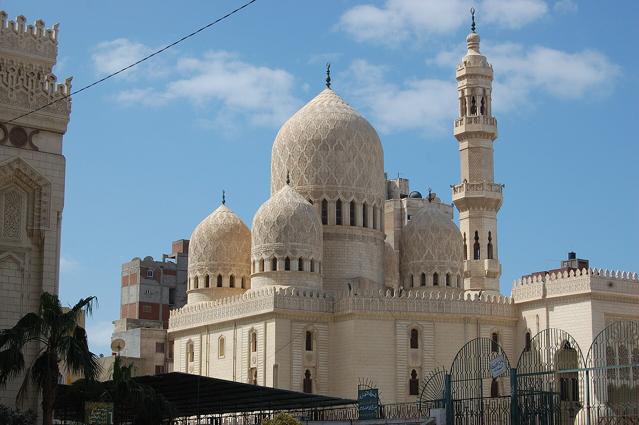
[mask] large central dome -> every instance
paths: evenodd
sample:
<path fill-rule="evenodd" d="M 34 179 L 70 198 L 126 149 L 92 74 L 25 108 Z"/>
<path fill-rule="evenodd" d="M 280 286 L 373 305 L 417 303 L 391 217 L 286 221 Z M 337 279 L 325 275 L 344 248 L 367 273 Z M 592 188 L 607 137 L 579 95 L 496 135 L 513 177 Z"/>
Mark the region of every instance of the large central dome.
<path fill-rule="evenodd" d="M 276 137 L 272 151 L 271 171 L 272 175 L 271 192 L 276 194 L 286 183 L 288 173 L 290 173 L 291 187 L 310 199 L 340 199 L 381 204 L 384 194 L 383 150 L 378 135 L 370 123 L 332 90 L 327 88 L 292 116 L 282 127 Z"/>

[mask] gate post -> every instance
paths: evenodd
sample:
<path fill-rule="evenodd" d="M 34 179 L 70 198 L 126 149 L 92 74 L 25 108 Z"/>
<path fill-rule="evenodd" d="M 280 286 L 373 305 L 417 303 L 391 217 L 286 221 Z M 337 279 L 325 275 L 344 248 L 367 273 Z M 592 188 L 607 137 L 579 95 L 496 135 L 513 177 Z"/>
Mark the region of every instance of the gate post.
<path fill-rule="evenodd" d="M 447 373 L 445 376 L 444 385 L 444 398 L 446 413 L 446 425 L 453 425 L 454 421 L 453 409 L 452 396 L 452 386 L 451 375 Z"/>
<path fill-rule="evenodd" d="M 585 373 L 585 405 L 587 421 L 588 425 L 592 424 L 591 423 L 591 414 L 590 391 L 590 387 L 589 370 L 590 369 L 586 368 Z"/>
<path fill-rule="evenodd" d="M 517 368 L 511 368 L 510 373 L 510 378 L 511 396 L 510 405 L 511 425 L 520 425 L 519 416 L 518 393 L 518 389 Z"/>

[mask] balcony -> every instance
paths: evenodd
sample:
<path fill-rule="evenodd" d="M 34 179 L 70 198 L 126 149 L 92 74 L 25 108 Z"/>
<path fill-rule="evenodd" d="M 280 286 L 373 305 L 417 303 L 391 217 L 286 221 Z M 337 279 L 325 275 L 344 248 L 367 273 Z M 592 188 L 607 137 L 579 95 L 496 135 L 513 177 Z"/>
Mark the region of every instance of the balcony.
<path fill-rule="evenodd" d="M 503 191 L 504 185 L 490 182 L 465 182 L 460 184 L 451 186 L 453 202 L 460 208 L 469 207 L 479 202 L 484 206 L 498 209 L 501 205 L 503 197 Z"/>
<path fill-rule="evenodd" d="M 488 137 L 494 140 L 497 136 L 497 121 L 494 117 L 482 115 L 476 115 L 472 116 L 466 116 L 456 119 L 454 123 L 454 135 L 470 132 L 475 132 L 486 133 Z"/>

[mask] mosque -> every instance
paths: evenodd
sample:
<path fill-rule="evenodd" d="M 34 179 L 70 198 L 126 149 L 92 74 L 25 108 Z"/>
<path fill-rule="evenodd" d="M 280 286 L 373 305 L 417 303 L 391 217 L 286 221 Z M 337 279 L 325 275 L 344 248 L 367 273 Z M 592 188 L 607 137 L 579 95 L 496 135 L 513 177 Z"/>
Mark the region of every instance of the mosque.
<path fill-rule="evenodd" d="M 571 253 L 557 270 L 529 274 L 514 283 L 511 296 L 499 294 L 500 264 L 497 216 L 503 201 L 504 185 L 494 180 L 493 144 L 497 138 L 497 122 L 492 113 L 493 68 L 480 52 L 480 35 L 473 30 L 467 37 L 467 52 L 456 69 L 459 110 L 452 129 L 460 152 L 460 182 L 451 186 L 453 206 L 442 201 L 435 193 L 410 192 L 408 179 L 387 179 L 384 170 L 384 154 L 378 134 L 368 121 L 330 88 L 330 75 L 325 89 L 292 116 L 277 133 L 271 152 L 271 197 L 258 208 L 250 229 L 224 202 L 194 229 L 189 247 L 187 304 L 170 312 L 168 336 L 172 348 L 173 370 L 292 390 L 356 398 L 358 382 L 367 381 L 379 389 L 385 403 L 416 401 L 421 382 L 432 370 L 449 366 L 461 346 L 477 337 L 490 338 L 513 362 L 530 342 L 531 336 L 546 328 L 559 328 L 571 333 L 584 351 L 605 326 L 618 319 L 639 320 L 639 281 L 636 274 L 594 269 Z M 497 377 L 490 386 L 491 395 L 505 394 L 508 383 Z M 459 223 L 453 222 L 453 207 L 459 211 Z"/>

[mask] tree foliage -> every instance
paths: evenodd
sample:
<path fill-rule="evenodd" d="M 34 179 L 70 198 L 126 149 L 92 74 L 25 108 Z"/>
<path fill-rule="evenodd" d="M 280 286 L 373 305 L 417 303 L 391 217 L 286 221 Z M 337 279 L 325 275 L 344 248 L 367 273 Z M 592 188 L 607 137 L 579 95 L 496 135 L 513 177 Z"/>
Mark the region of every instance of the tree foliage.
<path fill-rule="evenodd" d="M 43 425 L 52 425 L 57 383 L 60 372 L 60 364 L 63 363 L 69 372 L 82 375 L 88 380 L 94 380 L 98 374 L 100 369 L 95 355 L 89 350 L 86 331 L 78 323 L 84 313 L 90 314 L 96 302 L 95 296 L 82 299 L 66 312 L 62 307 L 57 296 L 46 292 L 41 294 L 39 310 L 33 313 L 29 313 L 20 319 L 13 328 L 0 330 L 0 387 L 25 372 L 25 377 L 18 393 L 17 402 L 21 403 L 34 385 L 42 395 Z M 25 349 L 31 349 L 37 351 L 33 363 L 26 364 Z"/>
<path fill-rule="evenodd" d="M 272 417 L 274 418 L 269 419 L 262 424 L 265 425 L 301 425 L 301 422 L 296 419 L 291 415 L 287 413 L 279 413 Z"/>
<path fill-rule="evenodd" d="M 35 425 L 37 417 L 35 413 L 31 410 L 23 411 L 19 410 L 15 410 L 3 405 L 0 405 L 0 424 L 7 425 Z"/>

